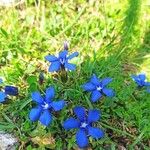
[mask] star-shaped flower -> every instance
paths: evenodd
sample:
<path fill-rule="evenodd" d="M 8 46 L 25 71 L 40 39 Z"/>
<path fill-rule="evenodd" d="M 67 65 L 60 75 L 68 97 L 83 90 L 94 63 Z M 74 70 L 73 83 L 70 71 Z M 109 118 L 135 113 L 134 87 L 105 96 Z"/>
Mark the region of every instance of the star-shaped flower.
<path fill-rule="evenodd" d="M 13 96 L 17 96 L 18 94 L 18 88 L 13 86 L 5 86 L 4 91 L 5 92 L 1 91 L 0 92 L 0 103 L 6 102 L 4 101 L 6 100 L 8 95 Z"/>
<path fill-rule="evenodd" d="M 33 92 L 32 95 L 32 100 L 37 103 L 37 107 L 32 109 L 31 110 L 29 116 L 30 120 L 33 121 L 37 121 L 39 120 L 43 125 L 48 126 L 52 121 L 52 116 L 50 112 L 53 110 L 56 111 L 60 111 L 65 105 L 65 104 L 64 100 L 56 101 L 52 101 L 53 97 L 54 99 L 55 92 L 53 87 L 50 87 L 46 89 L 46 91 L 45 96 L 43 96 L 37 91 L 38 92 Z"/>
<path fill-rule="evenodd" d="M 97 78 L 97 76 L 95 74 L 91 77 L 90 81 L 82 85 L 82 88 L 86 91 L 91 92 L 91 98 L 92 102 L 95 102 L 99 100 L 102 96 L 103 95 L 110 97 L 113 97 L 114 96 L 114 92 L 113 89 L 105 87 L 111 82 L 112 82 L 112 79 L 110 78 L 105 78 L 101 80 Z"/>
<path fill-rule="evenodd" d="M 90 137 L 90 136 L 96 139 L 99 139 L 103 137 L 104 136 L 104 132 L 100 129 L 96 127 L 93 127 L 93 123 L 99 120 L 100 118 L 100 111 L 96 109 L 90 110 L 89 110 L 87 115 L 86 116 L 86 112 L 84 108 L 80 106 L 78 106 L 74 108 L 74 113 L 76 114 L 77 118 L 77 119 L 72 118 L 72 117 L 68 119 L 63 123 L 63 127 L 67 130 L 74 129 L 78 129 L 76 135 L 76 140 L 77 144 L 80 148 L 84 148 L 88 146 L 88 137 Z"/>
<path fill-rule="evenodd" d="M 150 94 L 150 82 L 147 82 L 146 79 L 146 75 L 141 73 L 142 74 L 136 75 L 132 75 L 131 77 L 133 80 L 138 86 L 138 87 L 143 88 L 141 87 L 146 87 L 147 88 L 147 92 L 149 92 Z"/>
<path fill-rule="evenodd" d="M 78 56 L 78 52 L 75 52 L 68 56 L 68 50 L 64 50 L 60 52 L 58 57 L 57 57 L 53 55 L 48 55 L 44 58 L 51 63 L 50 67 L 49 68 L 49 72 L 59 71 L 59 70 L 63 69 L 70 70 L 74 70 L 76 69 L 76 65 L 74 64 L 69 63 L 69 59 L 70 60 L 73 58 Z"/>

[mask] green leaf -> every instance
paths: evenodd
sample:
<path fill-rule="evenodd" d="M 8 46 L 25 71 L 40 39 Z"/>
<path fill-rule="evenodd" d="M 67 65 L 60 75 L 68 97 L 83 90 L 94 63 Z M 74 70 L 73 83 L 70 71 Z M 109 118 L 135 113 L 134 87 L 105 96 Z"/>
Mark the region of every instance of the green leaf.
<path fill-rule="evenodd" d="M 0 28 L 1 33 L 4 37 L 8 38 L 8 33 L 2 28 Z"/>
<path fill-rule="evenodd" d="M 29 76 L 27 79 L 27 81 L 29 85 L 34 84 L 38 83 L 37 82 L 37 77 L 32 75 L 33 76 Z"/>

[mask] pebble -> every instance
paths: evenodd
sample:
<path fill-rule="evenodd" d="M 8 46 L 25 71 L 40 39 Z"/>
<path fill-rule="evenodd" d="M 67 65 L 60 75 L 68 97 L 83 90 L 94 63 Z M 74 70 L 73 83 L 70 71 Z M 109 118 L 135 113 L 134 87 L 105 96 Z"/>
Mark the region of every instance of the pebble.
<path fill-rule="evenodd" d="M 0 133 L 0 150 L 15 150 L 16 148 L 17 143 L 18 145 L 18 140 L 12 135 L 7 133 L 1 132 Z"/>

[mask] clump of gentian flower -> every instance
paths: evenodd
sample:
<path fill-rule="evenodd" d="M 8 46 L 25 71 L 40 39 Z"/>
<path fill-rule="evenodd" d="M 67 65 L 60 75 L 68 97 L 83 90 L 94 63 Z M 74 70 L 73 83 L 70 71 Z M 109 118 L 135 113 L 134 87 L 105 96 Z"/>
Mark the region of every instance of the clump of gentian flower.
<path fill-rule="evenodd" d="M 32 96 L 32 100 L 37 103 L 37 106 L 35 108 L 31 109 L 29 116 L 30 120 L 34 122 L 34 121 L 38 121 L 39 120 L 42 124 L 46 126 L 50 125 L 50 124 L 52 121 L 52 117 L 51 113 L 52 109 L 54 111 L 60 111 L 65 105 L 65 104 L 64 100 L 54 101 L 52 101 L 55 95 L 55 92 L 53 87 L 50 87 L 46 89 L 46 91 L 45 96 L 42 96 L 39 91 L 35 92 L 34 92 L 30 95 Z"/>
<path fill-rule="evenodd" d="M 0 103 L 1 103 L 5 102 L 8 96 L 8 95 L 13 96 L 17 96 L 18 94 L 18 88 L 14 86 L 5 86 L 4 89 L 4 91 L 0 91 Z M 1 82 L 2 83 L 3 83 L 2 79 Z"/>
<path fill-rule="evenodd" d="M 104 132 L 100 129 L 96 127 L 93 127 L 93 123 L 99 120 L 100 118 L 100 111 L 96 109 L 90 110 L 88 112 L 86 116 L 86 112 L 84 108 L 85 107 L 78 106 L 74 108 L 74 113 L 76 114 L 77 118 L 77 119 L 72 118 L 72 117 L 68 119 L 63 123 L 63 127 L 67 130 L 74 129 L 78 129 L 76 135 L 76 140 L 77 144 L 80 148 L 84 148 L 88 146 L 88 137 L 90 137 L 90 136 L 96 139 L 99 139 L 103 137 L 104 136 Z"/>
<path fill-rule="evenodd" d="M 140 88 L 146 87 L 148 93 L 149 92 L 150 94 L 150 82 L 147 82 L 146 77 L 147 76 L 143 73 L 142 73 L 138 75 L 132 75 L 131 77 L 133 80 L 138 86 Z"/>
<path fill-rule="evenodd" d="M 103 95 L 110 97 L 113 97 L 115 94 L 113 90 L 113 89 L 105 87 L 111 82 L 112 82 L 112 78 L 105 78 L 101 80 L 94 74 L 91 78 L 90 81 L 82 85 L 82 87 L 84 90 L 85 91 L 91 92 L 91 101 L 94 102 L 98 101 Z"/>
<path fill-rule="evenodd" d="M 70 60 L 73 58 L 78 56 L 78 52 L 75 52 L 70 55 L 68 55 L 68 46 L 65 42 L 64 46 L 64 50 L 60 52 L 59 53 L 58 57 L 57 57 L 53 55 L 48 55 L 44 58 L 51 63 L 49 68 L 49 72 L 59 71 L 64 70 L 74 70 L 76 69 L 76 65 L 74 64 L 69 63 L 69 59 Z"/>

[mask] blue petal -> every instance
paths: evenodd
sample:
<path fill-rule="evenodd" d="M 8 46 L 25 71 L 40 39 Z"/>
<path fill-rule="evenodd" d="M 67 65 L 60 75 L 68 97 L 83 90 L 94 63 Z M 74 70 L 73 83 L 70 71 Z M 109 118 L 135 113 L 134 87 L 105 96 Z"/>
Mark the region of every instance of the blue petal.
<path fill-rule="evenodd" d="M 52 72 L 60 70 L 61 64 L 59 61 L 54 61 L 56 62 L 52 62 L 49 68 L 49 72 Z"/>
<path fill-rule="evenodd" d="M 94 102 L 98 101 L 102 96 L 102 94 L 98 91 L 96 90 L 92 92 L 91 95 L 91 100 Z"/>
<path fill-rule="evenodd" d="M 44 110 L 44 111 L 41 115 L 39 120 L 43 125 L 48 126 L 52 121 L 52 117 L 49 111 L 50 110 Z"/>
<path fill-rule="evenodd" d="M 112 83 L 112 78 L 105 78 L 100 82 L 102 83 L 102 87 L 103 87 L 110 83 L 111 81 Z"/>
<path fill-rule="evenodd" d="M 145 86 L 150 86 L 150 82 L 145 82 Z"/>
<path fill-rule="evenodd" d="M 56 56 L 52 55 L 48 55 L 44 57 L 46 58 L 45 59 L 50 62 L 57 61 L 58 61 L 58 58 Z"/>
<path fill-rule="evenodd" d="M 54 110 L 57 111 L 61 110 L 65 105 L 65 102 L 63 100 L 56 102 L 52 102 L 51 105 Z"/>
<path fill-rule="evenodd" d="M 141 87 L 145 85 L 145 84 L 144 80 L 142 80 L 138 77 L 140 76 L 131 75 L 131 77 L 133 80 L 134 81 L 139 85 L 137 86 L 141 86 Z"/>
<path fill-rule="evenodd" d="M 60 52 L 59 53 L 59 58 L 66 58 L 67 54 L 68 54 L 68 50 L 64 50 Z"/>
<path fill-rule="evenodd" d="M 113 90 L 113 89 L 104 88 L 103 90 L 102 88 L 103 93 L 107 96 L 109 97 L 113 97 L 115 94 Z"/>
<path fill-rule="evenodd" d="M 97 85 L 101 84 L 100 83 L 100 82 L 96 75 L 94 73 L 93 76 L 92 76 L 90 81 L 94 84 Z"/>
<path fill-rule="evenodd" d="M 83 83 L 82 88 L 86 91 L 92 91 L 96 88 L 94 84 L 93 86 L 93 84 L 89 82 L 84 84 Z"/>
<path fill-rule="evenodd" d="M 52 86 L 46 89 L 46 96 L 45 97 L 47 102 L 52 102 L 50 101 L 54 98 L 55 94 L 55 91 L 53 87 Z"/>
<path fill-rule="evenodd" d="M 84 148 L 88 146 L 88 139 L 86 134 L 84 130 L 80 129 L 81 130 L 77 131 L 76 136 L 76 140 L 77 144 L 80 148 Z"/>
<path fill-rule="evenodd" d="M 85 111 L 84 107 L 78 106 L 74 108 L 74 112 L 78 118 L 82 121 L 85 119 Z"/>
<path fill-rule="evenodd" d="M 38 120 L 40 116 L 42 111 L 41 107 L 39 107 L 31 109 L 29 116 L 30 120 L 33 121 L 37 121 Z"/>
<path fill-rule="evenodd" d="M 140 80 L 145 81 L 146 77 L 146 75 L 144 74 L 139 74 L 138 76 Z"/>
<path fill-rule="evenodd" d="M 88 123 L 90 123 L 98 121 L 100 118 L 100 111 L 96 109 L 92 109 L 94 110 L 89 110 L 88 115 Z"/>
<path fill-rule="evenodd" d="M 18 88 L 13 86 L 5 86 L 5 90 L 4 88 L 5 92 L 5 94 L 11 95 L 14 96 L 18 95 Z"/>
<path fill-rule="evenodd" d="M 0 91 L 0 103 L 5 101 L 6 96 L 7 96 L 4 92 Z"/>
<path fill-rule="evenodd" d="M 77 52 L 75 52 L 73 53 L 67 57 L 67 59 L 71 59 L 78 56 L 80 54 Z"/>
<path fill-rule="evenodd" d="M 98 139 L 104 137 L 104 133 L 101 129 L 93 127 L 88 127 L 88 134 L 94 138 Z"/>
<path fill-rule="evenodd" d="M 136 81 L 135 82 L 139 85 L 137 86 L 143 87 L 145 84 L 145 82 L 139 79 Z"/>
<path fill-rule="evenodd" d="M 136 82 L 139 81 L 139 77 L 134 75 L 131 75 L 132 80 Z"/>
<path fill-rule="evenodd" d="M 76 65 L 74 64 L 69 63 L 65 63 L 65 68 L 67 68 L 69 70 L 75 70 L 76 69 Z"/>
<path fill-rule="evenodd" d="M 63 126 L 66 130 L 75 129 L 73 128 L 78 128 L 79 127 L 79 123 L 78 120 L 75 119 L 71 117 L 72 118 L 67 119 L 63 124 Z"/>
<path fill-rule="evenodd" d="M 43 99 L 40 93 L 41 92 L 33 92 L 31 95 L 33 101 L 34 101 L 41 104 L 42 102 L 43 104 Z"/>

